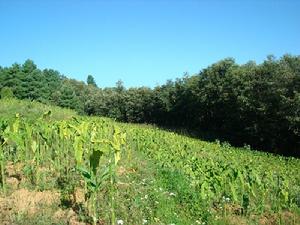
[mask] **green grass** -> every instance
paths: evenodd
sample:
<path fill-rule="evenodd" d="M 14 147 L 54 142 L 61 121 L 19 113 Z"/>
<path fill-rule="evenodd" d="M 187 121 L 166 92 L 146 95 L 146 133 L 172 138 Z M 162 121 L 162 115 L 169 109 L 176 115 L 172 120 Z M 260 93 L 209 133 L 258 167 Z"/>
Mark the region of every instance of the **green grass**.
<path fill-rule="evenodd" d="M 53 120 L 59 120 L 68 119 L 78 114 L 75 111 L 55 106 L 50 105 L 46 105 L 35 101 L 25 100 L 20 100 L 12 98 L 10 99 L 0 99 L 0 118 L 4 118 L 8 119 L 13 118 L 15 117 L 16 113 L 18 113 L 22 116 L 32 121 L 33 121 L 39 118 L 45 113 L 49 111 L 51 111 Z"/>
<path fill-rule="evenodd" d="M 169 132 L 147 125 L 117 123 L 110 119 L 94 117 L 79 117 L 72 111 L 44 105 L 33 102 L 13 100 L 1 100 L 0 117 L 0 140 L 2 144 L 0 158 L 6 189 L 0 190 L 0 217 L 10 218 L 9 223 L 18 224 L 53 224 L 53 215 L 61 209 L 66 214 L 55 223 L 64 224 L 70 223 L 70 216 L 67 215 L 70 210 L 75 216 L 77 221 L 93 224 L 93 216 L 101 224 L 116 224 L 116 220 L 121 220 L 126 224 L 166 224 L 186 225 L 195 224 L 300 224 L 300 159 L 288 158 L 243 148 L 235 148 L 226 143 L 206 142 Z M 10 211 L 11 215 L 7 216 L 6 206 L 1 199 L 9 199 L 14 192 L 21 188 L 38 193 L 47 190 L 60 193 L 60 200 L 51 206 L 36 207 L 40 213 L 33 217 L 27 214 Z M 49 118 L 43 120 L 42 115 L 50 109 L 52 113 Z M 78 202 L 78 193 L 84 194 L 85 198 Z M 13 180 L 18 183 L 16 188 L 9 180 Z M 97 183 L 101 184 L 99 189 L 94 188 Z M 16 112 L 20 114 L 20 118 L 15 117 Z M 101 156 L 98 163 L 96 155 Z M 118 162 L 118 153 L 122 155 Z M 78 165 L 85 170 L 79 170 Z M 97 208 L 95 215 L 93 207 Z M 109 173 L 105 172 L 109 167 Z"/>

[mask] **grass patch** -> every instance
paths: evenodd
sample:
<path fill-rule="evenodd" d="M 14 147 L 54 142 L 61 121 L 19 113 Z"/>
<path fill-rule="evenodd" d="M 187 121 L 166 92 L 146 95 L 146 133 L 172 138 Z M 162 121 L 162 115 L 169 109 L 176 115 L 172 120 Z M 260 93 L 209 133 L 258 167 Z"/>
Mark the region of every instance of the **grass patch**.
<path fill-rule="evenodd" d="M 35 101 L 25 100 L 20 100 L 12 98 L 10 99 L 0 99 L 0 118 L 10 119 L 15 117 L 16 113 L 18 113 L 23 117 L 27 118 L 28 120 L 33 121 L 39 118 L 45 113 L 51 111 L 51 119 L 54 120 L 60 120 L 69 119 L 78 114 L 74 111 L 69 109 L 62 108 L 57 106 L 47 105 Z"/>

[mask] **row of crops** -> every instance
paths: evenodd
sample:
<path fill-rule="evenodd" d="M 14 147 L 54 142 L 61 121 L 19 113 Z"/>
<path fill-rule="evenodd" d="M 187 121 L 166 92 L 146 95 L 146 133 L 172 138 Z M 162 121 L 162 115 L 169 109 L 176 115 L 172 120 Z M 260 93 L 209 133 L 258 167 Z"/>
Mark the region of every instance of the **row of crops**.
<path fill-rule="evenodd" d="M 231 147 L 228 143 L 220 144 L 219 142 L 211 143 L 205 142 L 152 128 L 148 129 L 141 129 L 137 126 L 132 126 L 128 130 L 128 125 L 124 125 L 124 129 L 130 131 L 131 143 L 132 148 L 143 151 L 163 167 L 169 168 L 174 171 L 179 171 L 188 177 L 191 189 L 199 194 L 199 201 L 202 201 L 204 207 L 222 207 L 222 203 L 224 199 L 231 202 L 240 213 L 245 215 L 254 213 L 258 214 L 268 210 L 276 212 L 285 209 L 296 208 L 300 208 L 300 161 L 294 158 L 287 158 L 259 152 L 244 148 L 238 149 Z"/>
<path fill-rule="evenodd" d="M 95 225 L 99 219 L 101 210 L 97 196 L 105 189 L 107 197 L 111 224 L 115 224 L 117 219 L 115 213 L 116 203 L 114 197 L 118 191 L 117 180 L 117 170 L 120 159 L 130 160 L 132 151 L 141 152 L 156 163 L 159 167 L 185 177 L 188 183 L 189 189 L 188 193 L 180 193 L 181 189 L 176 189 L 179 203 L 188 207 L 195 214 L 202 216 L 219 212 L 226 213 L 225 204 L 230 206 L 231 211 L 240 215 L 259 214 L 267 211 L 278 212 L 284 210 L 298 210 L 300 206 L 300 163 L 298 159 L 280 157 L 244 149 L 236 149 L 227 144 L 205 142 L 164 131 L 148 126 L 142 127 L 137 125 L 117 123 L 107 119 L 88 117 L 75 117 L 69 120 L 52 121 L 50 111 L 35 121 L 28 121 L 17 114 L 14 119 L 0 120 L 0 154 L 1 184 L 2 192 L 7 192 L 6 176 L 5 169 L 8 162 L 17 163 L 21 162 L 28 167 L 28 176 L 33 184 L 37 189 L 42 186 L 41 168 L 47 168 L 67 177 L 75 173 L 83 183 L 87 202 L 86 210 Z"/>
<path fill-rule="evenodd" d="M 75 118 L 69 121 L 50 122 L 49 119 L 51 112 L 47 112 L 39 119 L 33 123 L 28 122 L 22 118 L 17 114 L 15 120 L 3 121 L 0 122 L 0 137 L 1 143 L 0 147 L 1 175 L 1 182 L 3 191 L 6 192 L 6 183 L 5 174 L 6 162 L 12 162 L 16 164 L 20 162 L 26 165 L 30 165 L 30 178 L 37 190 L 42 184 L 40 173 L 40 168 L 44 168 L 57 171 L 57 175 L 63 173 L 68 177 L 75 170 L 80 174 L 84 182 L 87 199 L 87 209 L 95 224 L 98 219 L 97 194 L 103 188 L 108 186 L 110 193 L 111 220 L 115 222 L 114 207 L 114 201 L 113 194 L 115 187 L 116 167 L 121 155 L 121 151 L 125 145 L 126 135 L 120 131 L 118 127 L 101 120 L 88 121 L 87 119 Z"/>

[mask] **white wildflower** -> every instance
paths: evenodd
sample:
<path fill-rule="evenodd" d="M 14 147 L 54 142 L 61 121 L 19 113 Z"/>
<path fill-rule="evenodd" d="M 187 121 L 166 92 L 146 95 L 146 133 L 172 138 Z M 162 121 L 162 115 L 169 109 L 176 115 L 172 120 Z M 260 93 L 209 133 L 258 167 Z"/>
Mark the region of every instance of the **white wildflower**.
<path fill-rule="evenodd" d="M 124 223 L 124 221 L 120 219 L 118 221 L 117 219 L 117 224 L 119 225 L 123 225 Z"/>
<path fill-rule="evenodd" d="M 228 197 L 223 196 L 222 199 L 223 202 L 229 202 L 230 200 L 230 198 Z"/>
<path fill-rule="evenodd" d="M 143 219 L 143 224 L 146 224 L 148 221 L 149 220 Z"/>

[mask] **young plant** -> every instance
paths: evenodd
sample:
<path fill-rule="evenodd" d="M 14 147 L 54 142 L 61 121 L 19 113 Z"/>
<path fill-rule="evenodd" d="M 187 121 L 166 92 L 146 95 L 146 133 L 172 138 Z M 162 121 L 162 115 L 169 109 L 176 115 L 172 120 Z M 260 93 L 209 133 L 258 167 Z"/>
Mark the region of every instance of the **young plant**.
<path fill-rule="evenodd" d="M 82 135 L 80 128 L 77 128 L 79 135 L 75 137 L 73 146 L 74 146 L 76 165 L 77 171 L 79 171 L 85 182 L 87 200 L 88 204 L 88 210 L 93 220 L 93 224 L 96 224 L 99 218 L 98 219 L 97 199 L 97 195 L 98 191 L 102 188 L 102 184 L 107 178 L 108 170 L 104 170 L 99 176 L 98 173 L 100 166 L 100 160 L 104 152 L 95 146 L 92 148 L 88 158 L 88 167 L 87 169 L 83 160 L 84 154 L 89 152 L 84 152 L 84 143 L 85 139 Z M 94 145 L 96 142 L 95 140 L 90 140 Z M 94 139 L 95 129 L 94 132 L 92 136 Z"/>

